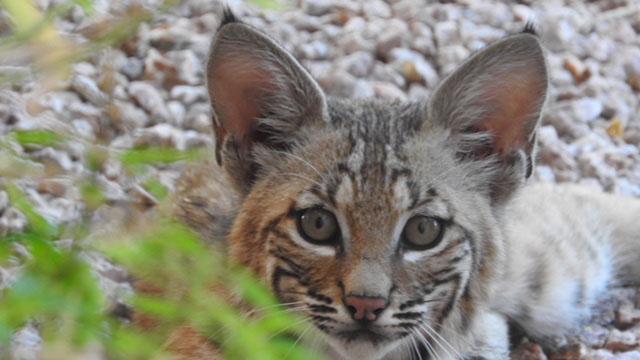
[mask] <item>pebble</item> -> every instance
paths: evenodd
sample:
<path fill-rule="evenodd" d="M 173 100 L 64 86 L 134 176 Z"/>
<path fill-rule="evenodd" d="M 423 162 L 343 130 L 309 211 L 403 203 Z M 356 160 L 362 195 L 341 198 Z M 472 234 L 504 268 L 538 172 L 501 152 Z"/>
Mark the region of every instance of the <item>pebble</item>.
<path fill-rule="evenodd" d="M 336 0 L 308 0 L 304 2 L 304 9 L 307 14 L 313 16 L 320 16 L 325 15 L 331 12 L 336 5 Z"/>
<path fill-rule="evenodd" d="M 172 99 L 176 99 L 180 101 L 185 105 L 189 105 L 196 102 L 204 101 L 208 101 L 208 93 L 206 88 L 202 86 L 176 85 L 171 89 L 170 96 Z"/>
<path fill-rule="evenodd" d="M 124 63 L 120 70 L 129 80 L 134 81 L 139 79 L 142 77 L 144 70 L 144 63 L 136 57 L 129 57 Z"/>
<path fill-rule="evenodd" d="M 421 82 L 429 86 L 434 87 L 437 83 L 439 78 L 437 73 L 430 63 L 426 61 L 421 54 L 412 50 L 403 48 L 395 48 L 389 54 L 389 60 L 397 71 L 402 74 L 408 82 Z"/>
<path fill-rule="evenodd" d="M 613 180 L 616 176 L 616 172 L 614 168 L 605 163 L 596 153 L 583 153 L 578 158 L 578 164 L 583 176 L 588 177 L 592 177 L 598 179 L 605 188 L 613 184 Z"/>
<path fill-rule="evenodd" d="M 171 62 L 175 68 L 177 73 L 177 80 L 183 84 L 192 85 L 199 85 L 203 83 L 203 72 L 204 64 L 197 56 L 194 51 L 187 49 L 188 50 L 173 51 L 168 53 L 166 56 Z"/>
<path fill-rule="evenodd" d="M 374 83 L 372 86 L 375 93 L 376 97 L 390 99 L 407 100 L 407 96 L 404 91 L 403 91 L 396 86 L 392 84 L 386 83 Z"/>
<path fill-rule="evenodd" d="M 6 210 L 9 205 L 9 199 L 8 195 L 4 190 L 0 190 L 0 215 Z"/>
<path fill-rule="evenodd" d="M 184 106 L 181 102 L 175 101 L 171 101 L 167 103 L 168 110 L 171 116 L 171 123 L 178 127 L 182 127 L 185 118 L 186 110 Z"/>
<path fill-rule="evenodd" d="M 140 81 L 131 82 L 128 90 L 130 95 L 140 107 L 147 111 L 155 121 L 161 122 L 165 122 L 169 120 L 170 116 L 163 97 L 157 88 L 149 83 Z"/>
<path fill-rule="evenodd" d="M 71 80 L 71 88 L 79 94 L 86 100 L 91 103 L 97 106 L 102 106 L 106 104 L 108 100 L 108 96 L 99 89 L 95 81 L 88 77 L 83 75 L 74 75 Z"/>
<path fill-rule="evenodd" d="M 36 360 L 40 358 L 43 345 L 43 341 L 36 326 L 34 324 L 30 324 L 20 330 L 12 336 L 10 347 L 12 355 L 11 360 Z"/>
<path fill-rule="evenodd" d="M 5 210 L 0 218 L 0 236 L 5 236 L 8 234 L 16 233 L 20 233 L 24 231 L 27 227 L 28 223 L 27 219 L 22 212 L 15 208 L 11 207 Z"/>
<path fill-rule="evenodd" d="M 371 72 L 375 62 L 374 56 L 370 53 L 361 51 L 350 54 L 344 57 L 337 62 L 337 67 L 345 70 L 351 74 L 356 77 L 365 77 Z"/>

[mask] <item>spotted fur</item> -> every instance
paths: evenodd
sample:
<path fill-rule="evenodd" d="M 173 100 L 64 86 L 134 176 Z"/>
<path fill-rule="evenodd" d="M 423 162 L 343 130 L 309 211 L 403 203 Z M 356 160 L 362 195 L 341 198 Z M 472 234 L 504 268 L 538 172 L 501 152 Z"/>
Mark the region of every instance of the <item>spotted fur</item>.
<path fill-rule="evenodd" d="M 410 103 L 400 101 L 327 99 L 318 85 L 292 56 L 267 36 L 230 16 L 216 34 L 207 68 L 216 132 L 218 170 L 228 175 L 229 191 L 234 193 L 234 211 L 226 211 L 232 224 L 227 240 L 231 257 L 254 270 L 283 303 L 303 304 L 304 314 L 315 327 L 324 353 L 335 359 L 419 359 L 508 358 L 507 320 L 514 320 L 533 336 L 544 337 L 569 329 L 590 314 L 588 310 L 619 269 L 637 275 L 640 226 L 628 216 L 640 216 L 639 202 L 589 194 L 583 189 L 566 187 L 522 186 L 534 166 L 535 133 L 546 96 L 547 76 L 543 50 L 529 25 L 524 33 L 510 36 L 473 56 L 439 86 L 430 100 Z M 301 234 L 297 218 L 308 208 L 323 208 L 333 213 L 340 229 L 338 241 L 329 245 L 309 242 Z M 408 220 L 417 214 L 439 219 L 445 231 L 429 249 L 415 250 L 403 242 L 403 229 Z M 350 296 L 387 301 L 373 322 L 356 321 L 345 299 Z M 610 213 L 613 204 L 624 202 L 625 212 Z M 616 257 L 625 248 L 627 258 Z"/>

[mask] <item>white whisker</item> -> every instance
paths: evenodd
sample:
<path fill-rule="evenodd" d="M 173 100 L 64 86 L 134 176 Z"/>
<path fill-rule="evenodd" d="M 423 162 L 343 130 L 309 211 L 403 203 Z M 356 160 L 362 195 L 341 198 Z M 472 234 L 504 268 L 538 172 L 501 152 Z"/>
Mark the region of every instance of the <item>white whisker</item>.
<path fill-rule="evenodd" d="M 301 178 L 310 182 L 322 188 L 323 185 L 316 181 L 306 176 L 300 174 L 292 173 L 282 173 L 277 175 L 288 176 L 292 176 L 296 177 Z"/>

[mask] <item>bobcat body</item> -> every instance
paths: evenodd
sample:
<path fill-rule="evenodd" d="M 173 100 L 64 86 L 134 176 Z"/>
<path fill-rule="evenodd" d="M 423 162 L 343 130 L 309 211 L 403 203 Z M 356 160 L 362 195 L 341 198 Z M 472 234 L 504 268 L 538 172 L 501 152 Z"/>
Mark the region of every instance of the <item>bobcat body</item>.
<path fill-rule="evenodd" d="M 335 359 L 419 359 L 508 358 L 508 320 L 518 323 L 530 336 L 543 337 L 565 332 L 589 316 L 591 306 L 617 275 L 636 281 L 640 273 L 640 201 L 613 197 L 575 186 L 525 185 L 535 159 L 535 133 L 546 97 L 548 83 L 544 53 L 536 37 L 528 31 L 506 38 L 480 51 L 444 80 L 428 101 L 407 103 L 397 101 L 328 99 L 317 84 L 292 56 L 264 34 L 239 21 L 227 11 L 213 43 L 207 67 L 207 79 L 213 109 L 217 164 L 188 176 L 179 203 L 179 215 L 206 235 L 225 234 L 230 256 L 255 271 L 283 303 L 304 308 L 303 314 L 317 329 L 324 353 Z"/>

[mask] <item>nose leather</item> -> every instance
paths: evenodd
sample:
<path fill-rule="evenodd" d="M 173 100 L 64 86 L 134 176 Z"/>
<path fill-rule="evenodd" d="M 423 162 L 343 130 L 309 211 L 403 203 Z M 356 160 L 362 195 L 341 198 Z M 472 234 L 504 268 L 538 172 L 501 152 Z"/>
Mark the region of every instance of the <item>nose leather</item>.
<path fill-rule="evenodd" d="M 374 321 L 381 310 L 383 310 L 387 305 L 386 299 L 374 297 L 352 296 L 347 296 L 345 299 L 345 303 L 351 314 L 353 319 L 361 321 L 361 320 Z"/>

